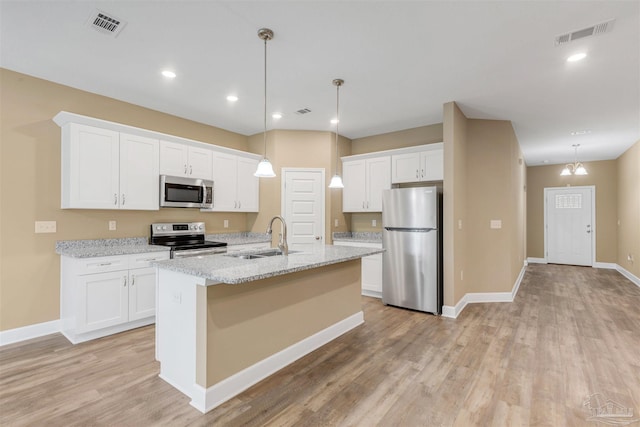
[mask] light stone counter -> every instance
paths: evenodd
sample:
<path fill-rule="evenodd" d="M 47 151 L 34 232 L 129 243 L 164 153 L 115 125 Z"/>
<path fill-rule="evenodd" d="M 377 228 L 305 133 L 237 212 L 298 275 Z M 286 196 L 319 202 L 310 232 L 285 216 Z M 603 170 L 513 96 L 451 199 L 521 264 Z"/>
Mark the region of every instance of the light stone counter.
<path fill-rule="evenodd" d="M 332 237 L 334 242 L 338 241 L 345 242 L 375 243 L 382 243 L 382 232 L 334 232 Z"/>
<path fill-rule="evenodd" d="M 143 237 L 138 237 L 134 238 L 124 238 L 106 239 L 84 240 L 56 241 L 55 253 L 74 258 L 85 258 L 109 256 L 114 256 L 143 253 L 156 252 L 167 252 L 171 249 L 163 246 L 151 245 L 148 244 L 148 239 Z"/>
<path fill-rule="evenodd" d="M 239 284 L 311 269 L 361 258 L 370 255 L 383 252 L 383 249 L 340 246 L 322 245 L 309 252 L 302 252 L 290 251 L 289 257 L 275 256 L 258 259 L 246 259 L 225 255 L 213 255 L 160 261 L 153 263 L 159 268 L 207 279 L 207 285 L 222 283 L 231 284 Z M 255 251 L 250 253 L 259 253 L 262 251 Z"/>

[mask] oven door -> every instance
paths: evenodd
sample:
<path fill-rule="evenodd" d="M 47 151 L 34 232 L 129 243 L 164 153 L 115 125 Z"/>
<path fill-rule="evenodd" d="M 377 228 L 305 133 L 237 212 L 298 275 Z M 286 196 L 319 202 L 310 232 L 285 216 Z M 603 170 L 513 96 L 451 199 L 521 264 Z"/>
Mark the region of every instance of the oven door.
<path fill-rule="evenodd" d="M 174 248 L 171 251 L 171 259 L 181 258 L 201 256 L 205 256 L 219 254 L 226 254 L 227 250 L 226 246 L 222 247 L 212 247 L 208 248 L 196 249 L 181 250 Z"/>
<path fill-rule="evenodd" d="M 208 180 L 160 175 L 160 207 L 200 208 L 213 208 L 213 181 Z"/>

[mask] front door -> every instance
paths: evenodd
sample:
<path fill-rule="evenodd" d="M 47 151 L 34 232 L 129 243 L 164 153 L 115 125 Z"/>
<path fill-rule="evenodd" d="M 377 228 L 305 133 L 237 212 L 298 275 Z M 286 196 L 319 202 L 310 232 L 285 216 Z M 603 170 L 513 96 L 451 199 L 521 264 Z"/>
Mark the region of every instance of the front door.
<path fill-rule="evenodd" d="M 548 263 L 593 266 L 593 257 L 594 227 L 593 206 L 594 194 L 593 187 L 566 187 L 561 188 L 545 188 L 545 204 L 546 208 L 545 223 L 545 241 Z"/>
<path fill-rule="evenodd" d="M 284 168 L 282 174 L 283 190 L 282 212 L 288 226 L 288 241 L 290 249 L 300 251 L 311 250 L 315 245 L 324 245 L 325 202 L 325 178 L 323 169 L 304 169 Z"/>

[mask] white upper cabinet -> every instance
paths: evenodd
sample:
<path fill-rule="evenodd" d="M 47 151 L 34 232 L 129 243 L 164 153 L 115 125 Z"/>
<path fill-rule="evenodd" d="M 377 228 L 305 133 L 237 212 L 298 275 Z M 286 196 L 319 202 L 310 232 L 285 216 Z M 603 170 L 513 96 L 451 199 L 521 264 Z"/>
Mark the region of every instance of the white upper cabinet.
<path fill-rule="evenodd" d="M 198 147 L 185 144 L 161 140 L 160 143 L 160 174 L 173 176 L 197 178 L 211 180 L 212 178 L 212 160 L 213 150 L 203 147 Z"/>
<path fill-rule="evenodd" d="M 120 133 L 120 207 L 124 209 L 141 210 L 157 210 L 159 205 L 159 145 L 158 140 L 145 137 Z"/>
<path fill-rule="evenodd" d="M 382 190 L 390 188 L 391 184 L 390 175 L 390 156 L 361 159 L 349 160 L 343 160 L 343 180 L 344 184 L 343 195 L 343 212 L 381 212 L 382 208 Z"/>
<path fill-rule="evenodd" d="M 397 154 L 392 154 L 392 183 L 403 183 L 427 181 L 442 181 L 444 177 L 443 172 L 443 147 L 441 142 L 424 147 L 422 151 Z"/>
<path fill-rule="evenodd" d="M 159 155 L 158 140 L 130 135 L 110 130 L 80 124 L 70 123 L 63 127 L 62 138 L 62 208 L 115 209 L 158 210 L 158 169 Z"/>
<path fill-rule="evenodd" d="M 213 152 L 214 207 L 210 211 L 220 211 L 257 212 L 259 208 L 259 179 L 253 175 L 257 167 L 258 159 L 239 156 L 233 154 L 218 152 Z"/>

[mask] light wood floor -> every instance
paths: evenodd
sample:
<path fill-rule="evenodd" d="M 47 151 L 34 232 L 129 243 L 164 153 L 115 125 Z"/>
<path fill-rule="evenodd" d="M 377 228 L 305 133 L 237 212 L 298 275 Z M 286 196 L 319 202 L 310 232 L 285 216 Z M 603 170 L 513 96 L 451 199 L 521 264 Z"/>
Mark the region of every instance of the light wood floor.
<path fill-rule="evenodd" d="M 520 426 L 592 426 L 605 425 L 587 420 L 590 414 L 582 402 L 595 392 L 632 410 L 636 419 L 640 414 L 640 289 L 613 270 L 547 265 L 529 265 L 515 303 L 470 304 L 456 320 L 387 307 L 375 299 L 363 297 L 365 324 L 305 357 L 204 416 L 189 405 L 187 398 L 157 377 L 159 366 L 154 360 L 153 326 L 74 346 L 59 334 L 0 348 L 0 426 L 265 426 Z"/>

